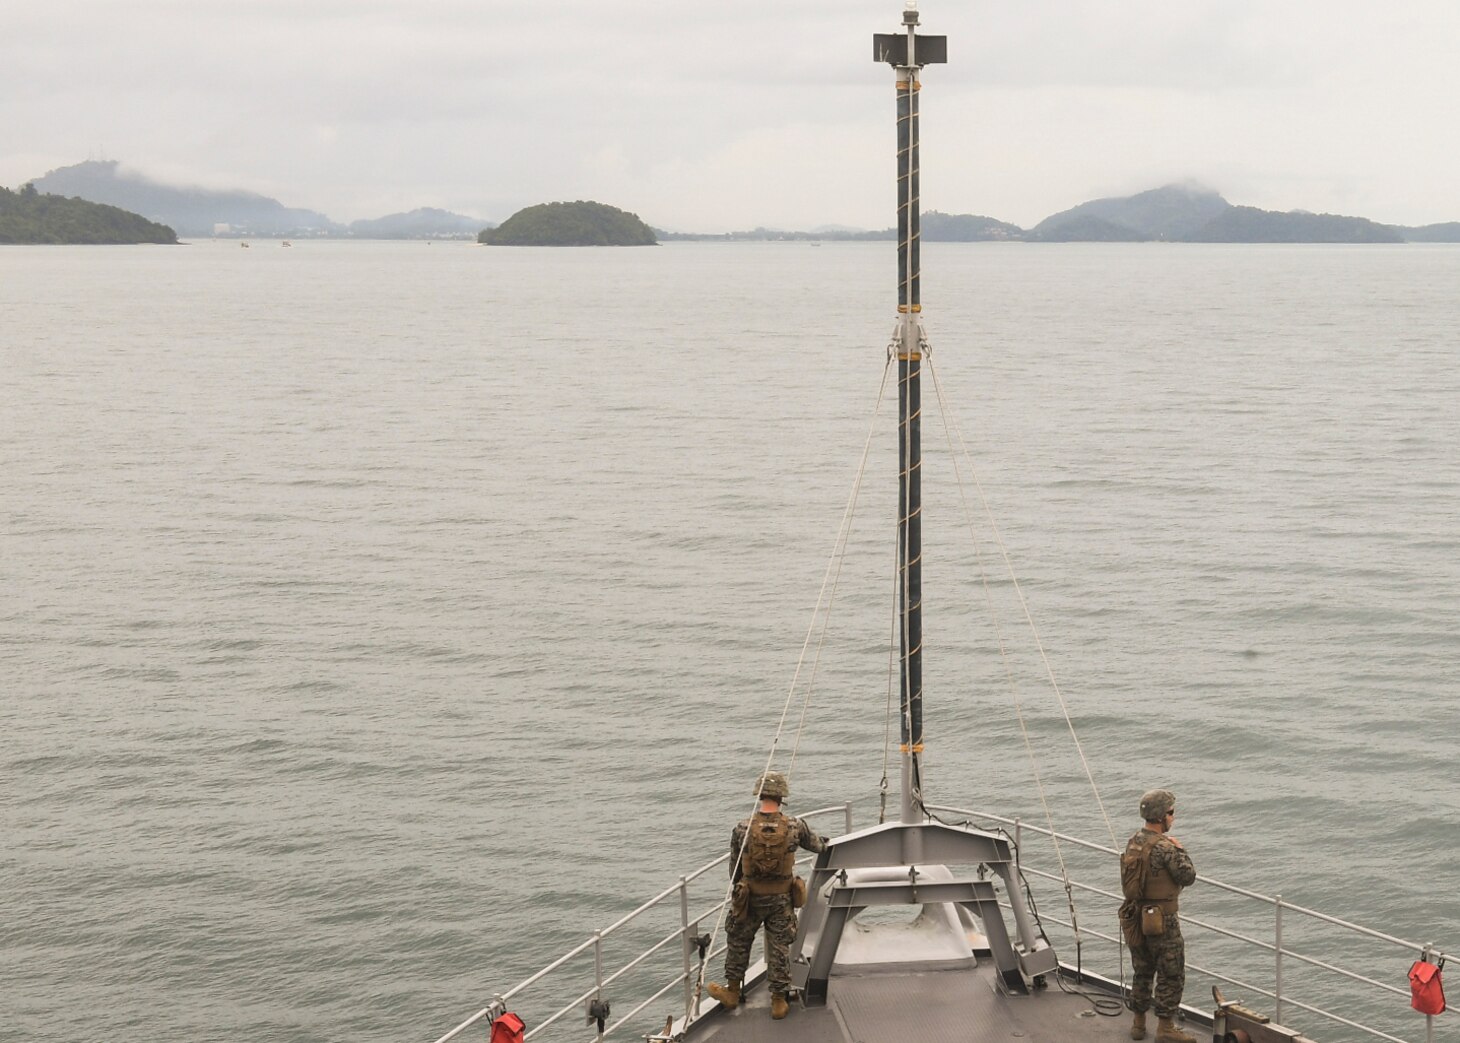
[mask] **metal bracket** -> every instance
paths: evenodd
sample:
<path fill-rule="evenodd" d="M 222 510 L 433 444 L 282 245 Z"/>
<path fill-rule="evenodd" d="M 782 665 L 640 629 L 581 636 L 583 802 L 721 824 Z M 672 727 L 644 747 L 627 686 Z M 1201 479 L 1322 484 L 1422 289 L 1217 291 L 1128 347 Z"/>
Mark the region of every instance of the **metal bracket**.
<path fill-rule="evenodd" d="M 610 1015 L 610 1003 L 602 998 L 595 998 L 587 1001 L 587 1025 L 596 1025 L 599 1035 L 603 1033 L 606 1020 Z"/>
<path fill-rule="evenodd" d="M 663 1030 L 659 1033 L 649 1034 L 642 1037 L 646 1043 L 682 1043 L 684 1036 L 682 1032 L 678 1034 L 673 1033 L 673 1017 L 667 1015 Z"/>

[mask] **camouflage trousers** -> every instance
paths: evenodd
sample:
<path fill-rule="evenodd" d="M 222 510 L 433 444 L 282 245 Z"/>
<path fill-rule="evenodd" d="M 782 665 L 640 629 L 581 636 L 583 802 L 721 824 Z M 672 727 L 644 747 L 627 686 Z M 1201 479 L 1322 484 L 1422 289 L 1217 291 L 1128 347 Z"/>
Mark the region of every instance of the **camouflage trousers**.
<path fill-rule="evenodd" d="M 1185 983 L 1184 941 L 1177 916 L 1169 915 L 1166 919 L 1166 928 L 1163 935 L 1145 938 L 1141 945 L 1131 947 L 1133 970 L 1132 992 L 1130 1006 L 1133 1011 L 1144 1012 L 1153 1006 L 1158 1017 L 1174 1017 L 1180 1005 Z"/>
<path fill-rule="evenodd" d="M 750 960 L 751 947 L 756 934 L 763 924 L 766 930 L 764 943 L 769 992 L 784 994 L 790 990 L 791 984 L 789 951 L 797 932 L 797 917 L 788 894 L 750 898 L 748 918 L 740 919 L 731 914 L 727 921 L 727 945 L 725 965 L 725 975 L 728 982 L 743 982 Z"/>

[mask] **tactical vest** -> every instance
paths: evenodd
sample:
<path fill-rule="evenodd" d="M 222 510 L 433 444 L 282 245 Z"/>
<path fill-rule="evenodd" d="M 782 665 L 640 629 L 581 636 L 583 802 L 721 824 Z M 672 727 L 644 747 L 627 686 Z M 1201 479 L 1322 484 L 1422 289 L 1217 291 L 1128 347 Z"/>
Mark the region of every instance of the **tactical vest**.
<path fill-rule="evenodd" d="M 1143 904 L 1159 905 L 1165 913 L 1177 913 L 1179 905 L 1178 899 L 1181 889 L 1165 867 L 1157 868 L 1151 864 L 1151 856 L 1162 838 L 1162 834 L 1144 830 L 1132 838 L 1122 859 L 1122 881 L 1124 886 L 1139 880 L 1141 893 L 1137 896 L 1127 894 Z"/>
<path fill-rule="evenodd" d="M 752 895 L 759 896 L 786 894 L 791 891 L 799 829 L 795 821 L 780 813 L 757 813 L 747 824 L 748 833 L 741 865 L 742 875 Z"/>

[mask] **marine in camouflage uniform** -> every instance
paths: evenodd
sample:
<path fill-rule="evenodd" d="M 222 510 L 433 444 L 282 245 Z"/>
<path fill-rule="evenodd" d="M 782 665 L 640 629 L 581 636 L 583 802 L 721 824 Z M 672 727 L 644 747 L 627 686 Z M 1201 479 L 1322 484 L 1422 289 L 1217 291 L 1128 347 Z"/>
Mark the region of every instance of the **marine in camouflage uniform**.
<path fill-rule="evenodd" d="M 789 951 L 797 930 L 797 916 L 792 903 L 791 894 L 751 895 L 747 915 L 743 918 L 731 914 L 727 923 L 727 947 L 725 971 L 727 979 L 734 982 L 742 981 L 749 962 L 752 943 L 758 930 L 764 925 L 768 984 L 772 994 L 785 994 L 791 987 Z M 796 846 L 819 853 L 824 847 L 823 841 L 803 820 L 792 818 Z M 730 848 L 733 866 L 743 848 L 746 832 L 753 820 L 739 822 L 732 832 Z M 757 824 L 781 813 L 758 811 L 754 817 Z"/>
<path fill-rule="evenodd" d="M 771 827 L 782 821 L 788 824 L 787 862 L 792 861 L 797 847 L 816 852 L 824 850 L 827 840 L 814 832 L 804 820 L 782 815 L 778 807 L 789 791 L 783 774 L 769 773 L 757 782 L 757 791 L 763 802 L 753 818 L 743 820 L 733 828 L 730 843 L 730 868 L 735 885 L 751 892 L 739 912 L 733 903 L 727 918 L 726 985 L 711 985 L 708 992 L 728 1008 L 736 1007 L 757 931 L 764 927 L 768 986 L 772 997 L 772 1017 L 785 1017 L 791 982 L 789 951 L 797 931 L 797 917 L 790 892 L 792 865 L 783 883 L 775 880 L 758 881 L 745 877 L 741 863 L 748 829 Z"/>
<path fill-rule="evenodd" d="M 1178 912 L 1180 891 L 1194 883 L 1197 875 L 1192 861 L 1180 843 L 1168 835 L 1175 811 L 1175 798 L 1168 790 L 1156 790 L 1143 795 L 1140 809 L 1147 825 L 1128 840 L 1127 853 L 1145 849 L 1148 874 L 1144 904 L 1155 904 L 1162 908 L 1165 929 L 1161 935 L 1143 937 L 1141 944 L 1131 945 L 1133 976 L 1130 1006 L 1136 1015 L 1131 1038 L 1144 1038 L 1144 1013 L 1153 1007 L 1161 1024 L 1156 1039 L 1160 1041 L 1195 1040 L 1191 1036 L 1176 1029 L 1173 1021 L 1179 1010 L 1185 982 L 1185 953 Z"/>

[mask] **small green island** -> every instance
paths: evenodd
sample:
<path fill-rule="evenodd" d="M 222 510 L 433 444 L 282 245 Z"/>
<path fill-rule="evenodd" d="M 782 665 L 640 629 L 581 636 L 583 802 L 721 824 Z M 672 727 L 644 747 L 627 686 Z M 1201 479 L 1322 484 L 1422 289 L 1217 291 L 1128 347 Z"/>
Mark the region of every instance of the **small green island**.
<path fill-rule="evenodd" d="M 518 211 L 496 228 L 483 230 L 478 236 L 478 242 L 487 245 L 523 246 L 635 246 L 658 245 L 654 231 L 636 215 L 605 204 L 589 201 L 547 203 L 528 207 Z"/>
<path fill-rule="evenodd" d="M 38 192 L 32 184 L 28 183 L 15 192 L 0 186 L 0 244 L 96 244 L 176 244 L 179 238 L 173 229 L 117 207 Z"/>

